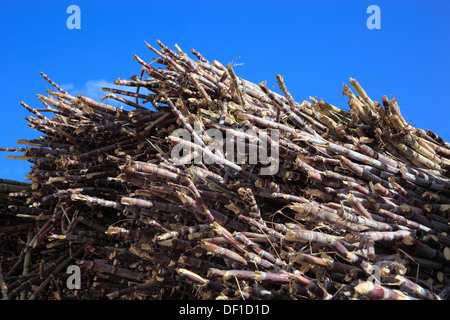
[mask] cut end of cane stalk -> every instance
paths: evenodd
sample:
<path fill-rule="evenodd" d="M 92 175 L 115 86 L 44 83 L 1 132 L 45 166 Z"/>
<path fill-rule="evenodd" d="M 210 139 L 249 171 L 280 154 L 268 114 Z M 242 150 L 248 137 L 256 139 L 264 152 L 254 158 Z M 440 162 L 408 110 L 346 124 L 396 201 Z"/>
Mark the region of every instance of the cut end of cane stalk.
<path fill-rule="evenodd" d="M 359 284 L 354 287 L 354 291 L 359 295 L 367 295 L 374 287 L 375 286 L 373 282 L 369 281 L 366 281 Z"/>
<path fill-rule="evenodd" d="M 413 236 L 409 235 L 407 236 L 403 239 L 403 243 L 406 245 L 410 246 L 414 244 L 416 241 L 416 240 Z"/>
<path fill-rule="evenodd" d="M 443 252 L 444 256 L 447 261 L 450 261 L 450 249 L 449 247 L 445 247 L 444 251 Z"/>
<path fill-rule="evenodd" d="M 179 268 L 175 270 L 179 275 L 194 282 L 198 284 L 206 284 L 207 282 L 207 280 L 206 280 L 197 274 L 186 269 L 182 268 Z"/>

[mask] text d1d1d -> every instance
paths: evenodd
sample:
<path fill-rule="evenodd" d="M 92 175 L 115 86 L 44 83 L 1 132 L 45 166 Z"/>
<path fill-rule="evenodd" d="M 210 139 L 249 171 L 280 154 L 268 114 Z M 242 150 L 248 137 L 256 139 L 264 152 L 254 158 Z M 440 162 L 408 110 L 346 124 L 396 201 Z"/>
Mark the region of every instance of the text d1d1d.
<path fill-rule="evenodd" d="M 250 304 L 246 305 L 242 305 L 234 304 L 232 305 L 224 305 L 223 308 L 223 314 L 226 315 L 265 315 L 269 314 L 270 309 L 268 305 L 252 305 Z"/>

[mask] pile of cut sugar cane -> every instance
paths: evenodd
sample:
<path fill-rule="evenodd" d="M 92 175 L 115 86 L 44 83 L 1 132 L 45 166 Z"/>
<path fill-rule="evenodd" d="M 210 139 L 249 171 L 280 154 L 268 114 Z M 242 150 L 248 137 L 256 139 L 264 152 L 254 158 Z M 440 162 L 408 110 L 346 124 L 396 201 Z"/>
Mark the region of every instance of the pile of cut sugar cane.
<path fill-rule="evenodd" d="M 29 126 L 41 132 L 39 139 L 17 141 L 27 147 L 0 149 L 24 153 L 8 158 L 27 160 L 33 164 L 27 177 L 32 183 L 22 183 L 3 179 L 0 183 L 0 278 L 2 299 L 231 299 L 334 299 L 338 300 L 359 299 L 448 299 L 450 286 L 450 179 L 450 144 L 431 131 L 414 128 L 404 120 L 396 100 L 382 97 L 381 103 L 371 100 L 356 80 L 350 79 L 350 86 L 344 85 L 343 94 L 349 98 L 349 112 L 312 97 L 309 101 L 296 102 L 287 89 L 282 76 L 276 76 L 281 94 L 271 91 L 264 82 L 257 85 L 236 76 L 232 66 L 209 60 L 193 49 L 191 58 L 178 45 L 174 51 L 157 40 L 160 50 L 146 44 L 155 56 L 152 64 L 135 55 L 142 71 L 128 80 L 115 80 L 123 89 L 104 88 L 106 95 L 100 102 L 81 95 L 71 95 L 44 74 L 41 75 L 55 88 L 37 96 L 45 107 L 37 108 L 21 103 L 32 115 L 26 118 Z"/>

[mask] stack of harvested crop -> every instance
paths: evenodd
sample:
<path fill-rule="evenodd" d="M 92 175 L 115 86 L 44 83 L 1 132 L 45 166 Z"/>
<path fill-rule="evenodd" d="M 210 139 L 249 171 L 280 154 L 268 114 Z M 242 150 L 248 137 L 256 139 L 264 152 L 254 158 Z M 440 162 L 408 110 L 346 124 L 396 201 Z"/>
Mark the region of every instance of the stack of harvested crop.
<path fill-rule="evenodd" d="M 450 260 L 449 214 L 450 210 L 450 145 L 433 132 L 414 128 L 403 119 L 396 100 L 383 97 L 381 104 L 370 99 L 355 79 L 350 79 L 351 88 L 344 84 L 344 93 L 349 99 L 350 110 L 346 111 L 314 98 L 298 104 L 289 93 L 280 75 L 277 79 L 282 95 L 272 91 L 263 83 L 256 85 L 237 76 L 230 64 L 225 67 L 217 61 L 210 62 L 193 49 L 194 60 L 178 47 L 173 51 L 158 41 L 159 51 L 147 43 L 147 47 L 158 56 L 152 60 L 164 67 L 157 68 L 135 55 L 142 68 L 140 75 L 114 82 L 125 90 L 104 88 L 106 100 L 115 100 L 124 105 L 119 108 L 81 95 L 74 97 L 42 74 L 55 89 L 37 97 L 46 108 L 34 108 L 22 103 L 33 115 L 27 118 L 29 126 L 43 133 L 39 139 L 17 141 L 30 147 L 3 151 L 23 151 L 23 156 L 12 156 L 34 163 L 30 173 L 31 188 L 11 189 L 1 216 L 0 280 L 4 299 L 362 299 L 448 299 Z M 80 266 L 80 287 L 68 287 L 66 269 L 72 265 Z"/>

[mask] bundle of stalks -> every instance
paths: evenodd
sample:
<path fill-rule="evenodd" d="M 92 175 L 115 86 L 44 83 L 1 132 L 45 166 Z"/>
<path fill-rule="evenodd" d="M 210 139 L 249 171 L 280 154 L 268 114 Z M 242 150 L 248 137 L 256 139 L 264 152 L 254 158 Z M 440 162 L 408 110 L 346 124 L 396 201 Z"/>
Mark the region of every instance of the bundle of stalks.
<path fill-rule="evenodd" d="M 82 95 L 72 96 L 45 75 L 41 74 L 55 89 L 38 96 L 45 108 L 36 108 L 20 103 L 34 115 L 26 118 L 29 126 L 41 132 L 39 139 L 17 141 L 27 147 L 1 149 L 24 153 L 10 158 L 26 160 L 34 164 L 27 176 L 31 184 L 2 181 L 0 275 L 2 299 L 409 299 L 448 299 L 450 264 L 449 214 L 450 210 L 450 145 L 432 131 L 414 128 L 403 118 L 397 101 L 384 96 L 381 103 L 371 100 L 356 80 L 350 79 L 350 87 L 344 84 L 343 92 L 349 99 L 349 111 L 314 98 L 298 103 L 289 93 L 281 75 L 275 76 L 282 94 L 270 90 L 264 81 L 257 85 L 237 76 L 232 65 L 208 60 L 194 49 L 192 58 L 177 45 L 175 52 L 157 40 L 160 50 L 146 44 L 156 56 L 152 64 L 136 55 L 135 59 L 142 68 L 140 74 L 127 80 L 116 80 L 124 89 L 103 88 L 107 93 L 101 102 Z M 68 288 L 67 267 L 77 265 L 81 271 L 80 288 Z M 272 151 L 264 160 L 263 147 Z M 226 143 L 217 138 L 217 132 L 226 137 Z"/>

